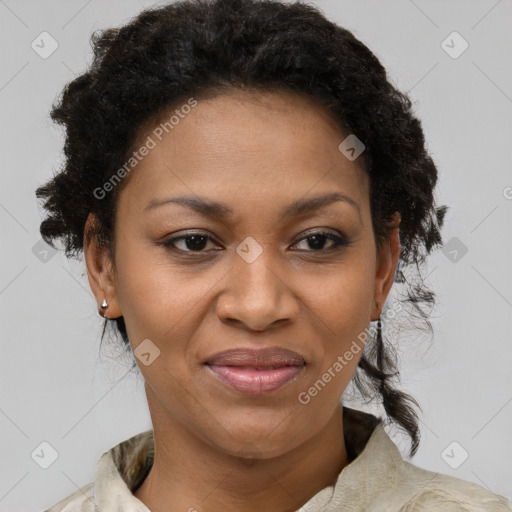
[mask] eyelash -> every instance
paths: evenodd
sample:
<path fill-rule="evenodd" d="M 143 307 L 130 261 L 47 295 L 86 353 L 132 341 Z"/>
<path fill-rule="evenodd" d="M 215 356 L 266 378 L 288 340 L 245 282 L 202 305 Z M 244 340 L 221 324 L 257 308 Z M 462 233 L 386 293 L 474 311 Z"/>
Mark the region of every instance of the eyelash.
<path fill-rule="evenodd" d="M 299 252 L 314 253 L 324 254 L 336 251 L 348 246 L 353 242 L 345 238 L 326 231 L 318 231 L 310 233 L 293 244 L 295 245 L 314 236 L 323 236 L 336 243 L 328 249 L 310 250 L 299 250 Z M 194 236 L 199 236 L 205 238 L 213 243 L 216 243 L 215 239 L 207 233 L 199 233 L 196 232 L 168 239 L 158 244 L 167 248 L 173 251 L 177 251 L 186 254 L 207 254 L 208 252 L 203 250 L 197 251 L 177 249 L 174 244 L 182 240 L 186 240 Z"/>

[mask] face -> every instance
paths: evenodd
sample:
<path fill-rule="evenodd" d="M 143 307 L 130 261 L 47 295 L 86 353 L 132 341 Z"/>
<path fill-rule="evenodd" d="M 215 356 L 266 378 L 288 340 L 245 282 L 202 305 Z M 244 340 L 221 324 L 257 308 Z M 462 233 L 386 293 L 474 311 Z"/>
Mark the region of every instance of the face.
<path fill-rule="evenodd" d="M 156 144 L 136 166 L 120 194 L 116 214 L 114 272 L 104 252 L 92 241 L 85 251 L 91 286 L 100 304 L 106 297 L 109 318 L 123 315 L 133 352 L 147 354 L 136 361 L 144 377 L 153 422 L 180 427 L 216 449 L 235 454 L 248 442 L 256 446 L 262 458 L 281 455 L 320 433 L 332 416 L 361 356 L 361 335 L 377 317 L 392 284 L 399 251 L 398 229 L 377 258 L 370 213 L 369 182 L 360 158 L 350 162 L 337 147 L 347 137 L 322 108 L 308 99 L 292 93 L 264 93 L 233 92 L 199 102 L 170 129 L 157 137 L 152 126 L 139 134 L 142 145 L 149 135 Z M 229 370 L 226 360 L 213 361 L 215 354 L 232 349 L 258 349 L 276 347 L 296 353 L 293 365 L 281 370 L 256 370 L 242 357 L 237 368 Z M 194 198 L 195 203 L 177 198 Z M 221 377 L 228 375 L 231 385 Z"/>

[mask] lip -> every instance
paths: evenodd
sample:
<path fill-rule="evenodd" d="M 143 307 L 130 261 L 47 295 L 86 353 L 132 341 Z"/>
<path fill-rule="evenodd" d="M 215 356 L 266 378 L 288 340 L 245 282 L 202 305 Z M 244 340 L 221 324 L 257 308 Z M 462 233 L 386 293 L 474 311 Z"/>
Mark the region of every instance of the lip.
<path fill-rule="evenodd" d="M 256 350 L 240 348 L 233 349 L 218 353 L 208 359 L 204 364 L 213 375 L 222 382 L 240 393 L 248 395 L 262 395 L 274 392 L 293 380 L 306 367 L 306 361 L 301 355 L 293 351 L 279 347 L 270 347 Z"/>

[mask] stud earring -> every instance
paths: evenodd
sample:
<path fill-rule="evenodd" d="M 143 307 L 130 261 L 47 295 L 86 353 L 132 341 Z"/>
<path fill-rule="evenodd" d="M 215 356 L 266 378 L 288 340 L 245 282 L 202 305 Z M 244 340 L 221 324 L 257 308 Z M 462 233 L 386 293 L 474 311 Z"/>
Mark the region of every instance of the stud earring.
<path fill-rule="evenodd" d="M 100 306 L 103 310 L 106 310 L 108 306 L 108 304 L 106 300 L 104 299 Z M 102 316 L 107 319 L 109 319 L 108 318 L 104 312 L 102 315 Z"/>

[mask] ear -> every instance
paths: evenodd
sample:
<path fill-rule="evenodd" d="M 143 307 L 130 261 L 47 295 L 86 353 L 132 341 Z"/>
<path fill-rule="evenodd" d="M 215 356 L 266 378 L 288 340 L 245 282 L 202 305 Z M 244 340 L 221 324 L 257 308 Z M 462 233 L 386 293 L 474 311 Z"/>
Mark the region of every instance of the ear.
<path fill-rule="evenodd" d="M 381 314 L 385 302 L 393 283 L 396 269 L 401 251 L 399 233 L 399 225 L 401 220 L 399 211 L 394 213 L 393 220 L 393 229 L 389 236 L 389 240 L 382 245 L 376 264 L 375 288 L 374 293 L 374 306 L 372 310 L 372 321 L 376 321 Z"/>
<path fill-rule="evenodd" d="M 99 221 L 95 215 L 90 213 L 85 224 L 84 235 L 84 255 L 88 274 L 88 278 L 91 289 L 96 298 L 99 315 L 111 319 L 116 318 L 122 315 L 116 296 L 116 290 L 114 274 L 111 260 L 109 256 L 106 248 L 100 245 L 97 238 L 94 234 L 96 232 Z M 101 305 L 104 299 L 108 303 L 107 308 L 102 308 Z"/>

